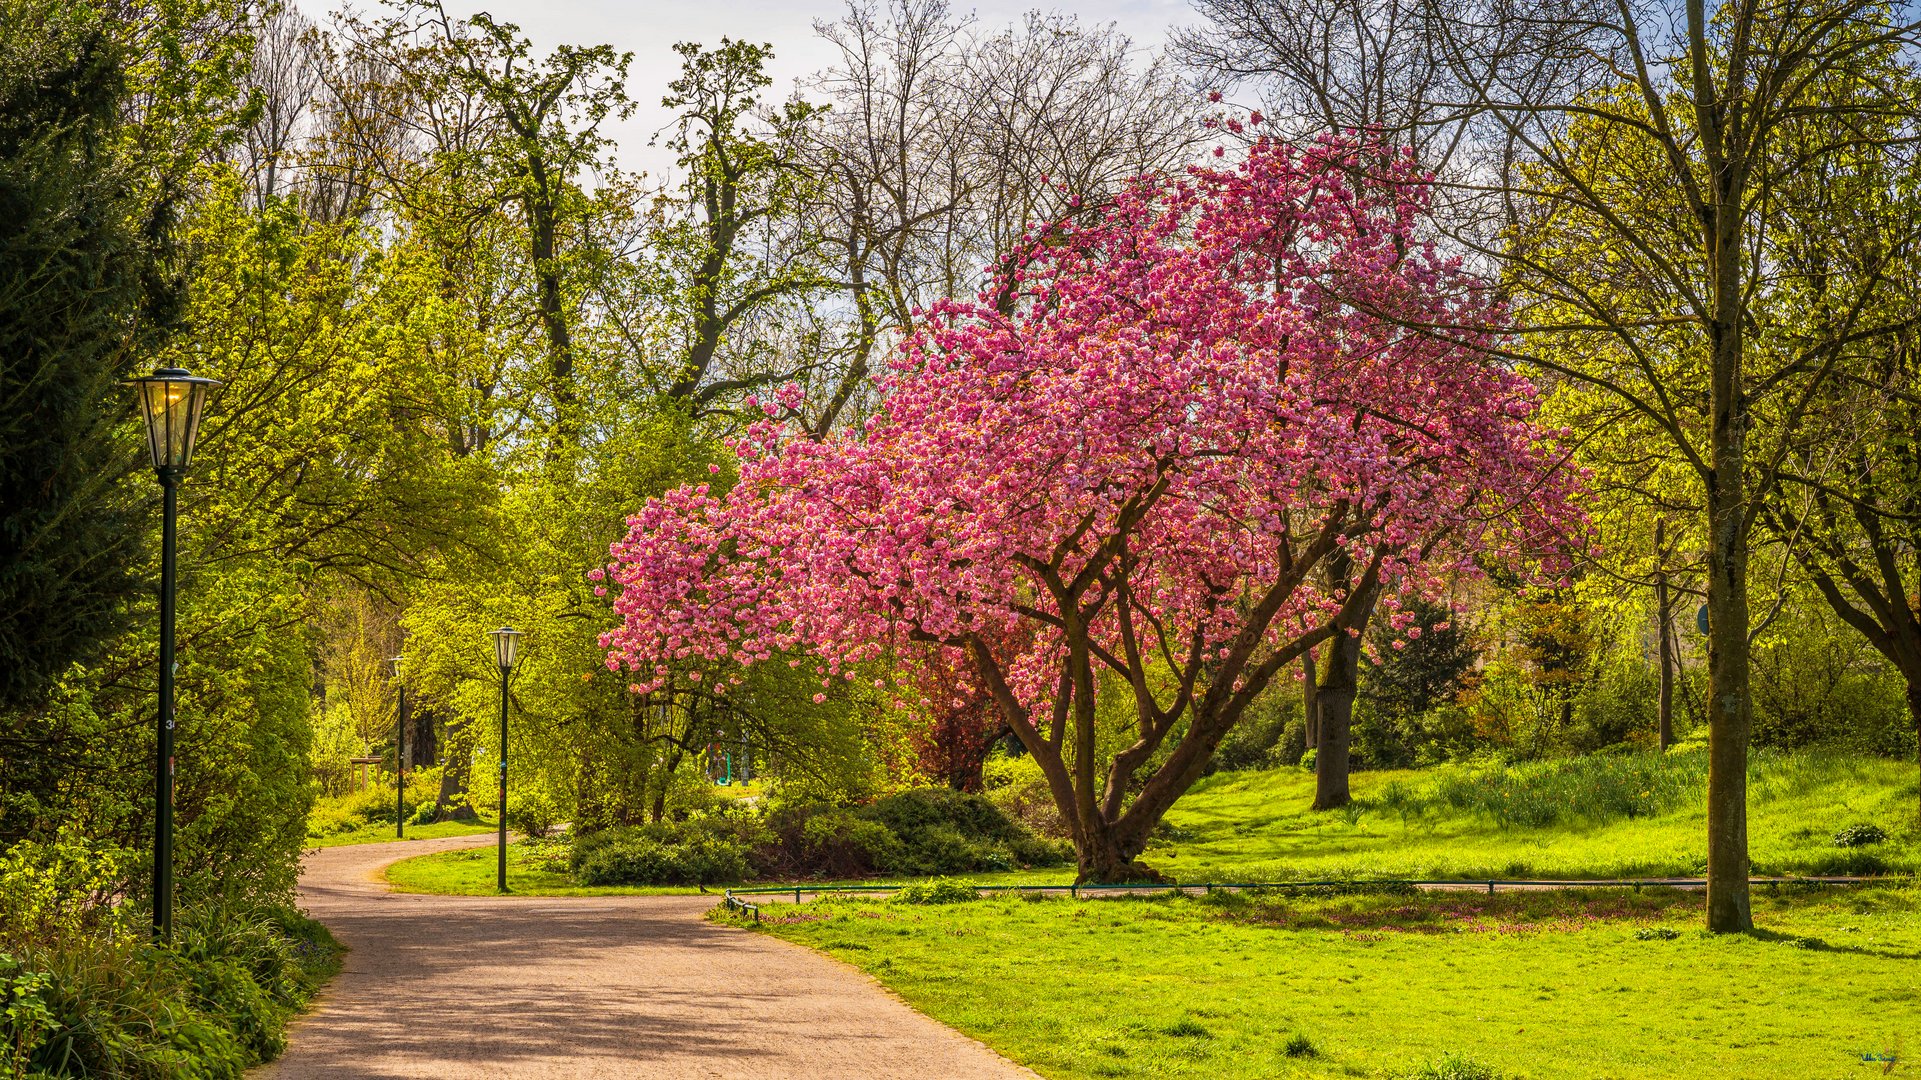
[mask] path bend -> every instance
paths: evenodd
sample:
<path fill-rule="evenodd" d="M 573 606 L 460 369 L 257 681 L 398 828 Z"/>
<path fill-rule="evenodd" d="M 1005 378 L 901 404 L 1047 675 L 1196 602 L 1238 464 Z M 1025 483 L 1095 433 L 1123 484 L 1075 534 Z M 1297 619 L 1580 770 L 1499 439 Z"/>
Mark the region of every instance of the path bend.
<path fill-rule="evenodd" d="M 705 921 L 715 897 L 443 897 L 389 892 L 378 871 L 403 857 L 493 844 L 489 835 L 318 849 L 304 860 L 300 903 L 349 947 L 344 969 L 292 1029 L 288 1054 L 253 1074 L 259 1080 L 367 1080 L 501 1078 L 608 1080 L 678 1078 L 1035 1080 L 1036 1075 L 908 1007 L 854 968 L 787 942 Z"/>

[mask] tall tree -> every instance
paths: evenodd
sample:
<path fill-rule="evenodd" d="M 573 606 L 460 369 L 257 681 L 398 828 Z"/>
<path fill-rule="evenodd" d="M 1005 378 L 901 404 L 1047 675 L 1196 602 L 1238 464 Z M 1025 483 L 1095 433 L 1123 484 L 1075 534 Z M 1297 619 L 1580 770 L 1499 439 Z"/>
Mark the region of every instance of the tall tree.
<path fill-rule="evenodd" d="M 612 660 L 636 670 L 643 692 L 686 683 L 728 686 L 740 668 L 804 647 L 815 652 L 824 689 L 904 639 L 960 649 L 1043 774 L 1076 842 L 1083 881 L 1130 881 L 1150 872 L 1135 861 L 1163 813 L 1194 783 L 1255 696 L 1312 645 L 1341 635 L 1377 591 L 1433 587 L 1432 567 L 1492 546 L 1545 541 L 1563 519 L 1564 489 L 1531 421 L 1533 388 L 1472 350 L 1409 333 L 1334 297 L 1335 280 L 1378 304 L 1461 325 L 1485 318 L 1478 289 L 1418 241 L 1421 186 L 1401 156 L 1339 142 L 1298 150 L 1260 141 L 1239 169 L 1197 173 L 1184 183 L 1143 181 L 1088 224 L 1060 223 L 1029 239 L 1018 282 L 991 281 L 974 304 L 943 303 L 916 331 L 898 361 L 880 420 L 817 442 L 764 422 L 742 443 L 743 479 L 724 500 L 697 486 L 648 503 L 612 555 L 625 625 L 608 637 Z M 1104 758 L 1097 736 L 1097 692 L 1110 685 L 1133 722 L 1132 743 Z M 1313 572 L 1337 554 L 1354 568 L 1348 591 L 1319 587 Z"/>
<path fill-rule="evenodd" d="M 133 564 L 139 550 L 144 508 L 121 484 L 141 462 L 124 426 L 128 408 L 119 385 L 144 347 L 154 345 L 171 318 L 164 238 L 141 234 L 137 169 L 121 154 L 129 92 L 124 44 L 98 9 L 57 3 L 12 3 L 0 10 L 0 712 L 32 703 L 68 665 L 94 657 L 120 626 L 121 608 L 138 583 Z"/>
<path fill-rule="evenodd" d="M 1879 78 L 1876 72 L 1912 64 L 1919 29 L 1912 6 L 1841 0 L 1786 7 L 1763 0 L 1639 4 L 1624 0 L 1526 0 L 1522 3 L 1427 0 L 1412 8 L 1383 1 L 1365 5 L 1359 25 L 1412 29 L 1420 40 L 1405 61 L 1430 66 L 1411 81 L 1431 96 L 1406 111 L 1420 128 L 1445 130 L 1446 166 L 1454 240 L 1469 255 L 1501 266 L 1522 339 L 1509 354 L 1616 397 L 1700 485 L 1709 615 L 1709 928 L 1738 932 L 1751 927 L 1745 771 L 1751 730 L 1749 582 L 1758 505 L 1780 480 L 1779 466 L 1823 384 L 1854 345 L 1905 326 L 1883 306 L 1899 244 L 1871 243 L 1864 273 L 1833 281 L 1815 320 L 1785 302 L 1798 274 L 1781 253 L 1810 227 L 1838 246 L 1851 243 L 1841 220 L 1808 220 L 1786 229 L 1778 208 L 1816 186 L 1911 149 L 1913 106 L 1904 79 Z M 1326 62 L 1277 69 L 1301 88 L 1356 85 L 1343 65 Z M 1912 223 L 1888 222 L 1880 227 L 1905 237 Z"/>

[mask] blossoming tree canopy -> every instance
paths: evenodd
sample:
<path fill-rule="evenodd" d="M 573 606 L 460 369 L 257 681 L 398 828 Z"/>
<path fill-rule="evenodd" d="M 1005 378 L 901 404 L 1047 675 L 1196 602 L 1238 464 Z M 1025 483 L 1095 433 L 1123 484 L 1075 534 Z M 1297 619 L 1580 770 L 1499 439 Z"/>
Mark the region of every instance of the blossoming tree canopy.
<path fill-rule="evenodd" d="M 889 652 L 915 647 L 958 651 L 1041 768 L 1074 837 L 1084 881 L 1131 880 L 1152 872 L 1134 862 L 1154 824 L 1192 783 L 1253 697 L 1305 650 L 1355 624 L 1358 605 L 1434 589 L 1481 558 L 1547 550 L 1574 515 L 1529 383 L 1486 359 L 1487 290 L 1419 239 L 1427 187 L 1404 157 L 1332 139 L 1301 148 L 1262 139 L 1237 166 L 1137 182 L 1098 216 L 1043 227 L 976 302 L 944 302 L 925 315 L 895 357 L 880 410 L 864 429 L 810 441 L 767 419 L 739 441 L 741 481 L 722 497 L 701 486 L 671 492 L 635 514 L 609 565 L 621 627 L 605 636 L 609 668 L 632 670 L 638 693 L 694 684 L 723 694 L 741 666 L 778 658 L 815 665 L 823 683 L 889 672 Z M 1097 693 L 1123 694 L 1134 718 L 1134 743 L 1103 762 L 1096 751 L 1095 705 Z"/>

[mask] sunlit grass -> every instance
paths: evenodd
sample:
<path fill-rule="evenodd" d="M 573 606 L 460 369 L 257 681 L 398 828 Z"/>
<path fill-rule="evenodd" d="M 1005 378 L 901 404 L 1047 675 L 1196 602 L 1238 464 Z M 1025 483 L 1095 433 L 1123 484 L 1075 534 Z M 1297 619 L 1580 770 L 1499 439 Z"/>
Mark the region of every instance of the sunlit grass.
<path fill-rule="evenodd" d="M 1184 899 L 996 900 L 927 908 L 865 899 L 764 906 L 761 930 L 826 951 L 873 974 L 908 1002 L 1049 1077 L 1415 1077 L 1420 1075 L 1641 1080 L 1676 1077 L 1757 1078 L 1841 1077 L 1863 1073 L 1862 1054 L 1921 1047 L 1921 892 L 1908 888 L 1756 890 L 1757 936 L 1713 937 L 1701 931 L 1700 894 L 1661 889 L 1535 894 Z"/>
<path fill-rule="evenodd" d="M 395 841 L 395 826 L 391 823 L 375 823 L 347 832 L 324 837 L 308 837 L 306 847 L 319 848 Z M 404 839 L 433 839 L 490 833 L 495 831 L 496 826 L 486 822 L 465 822 L 449 821 L 440 823 L 406 826 Z"/>

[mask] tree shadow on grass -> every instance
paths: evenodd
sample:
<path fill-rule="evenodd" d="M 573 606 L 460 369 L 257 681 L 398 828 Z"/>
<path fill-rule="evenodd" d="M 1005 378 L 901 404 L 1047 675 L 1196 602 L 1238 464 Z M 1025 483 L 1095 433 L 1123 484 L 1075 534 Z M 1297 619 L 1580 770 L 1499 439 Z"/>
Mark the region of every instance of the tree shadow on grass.
<path fill-rule="evenodd" d="M 1747 932 L 1747 936 L 1760 941 L 1781 944 L 1817 952 L 1844 953 L 1894 960 L 1921 960 L 1921 950 L 1903 950 L 1831 943 L 1819 937 L 1756 928 Z"/>

